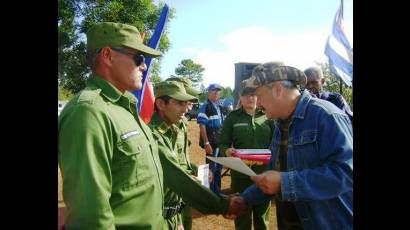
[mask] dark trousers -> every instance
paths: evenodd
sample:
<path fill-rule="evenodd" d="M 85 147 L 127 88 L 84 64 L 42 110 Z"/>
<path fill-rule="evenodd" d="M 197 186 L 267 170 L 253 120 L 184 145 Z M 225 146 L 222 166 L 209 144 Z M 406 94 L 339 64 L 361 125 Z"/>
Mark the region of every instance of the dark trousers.
<path fill-rule="evenodd" d="M 206 158 L 206 163 L 209 164 L 209 168 L 211 172 L 212 170 L 213 175 L 213 179 L 211 183 L 210 184 L 210 188 L 214 193 L 219 195 L 221 192 L 221 177 L 222 165 L 216 163 Z M 219 156 L 219 147 L 218 149 L 215 145 L 215 149 L 212 145 L 213 149 L 213 151 L 212 156 L 215 157 Z"/>

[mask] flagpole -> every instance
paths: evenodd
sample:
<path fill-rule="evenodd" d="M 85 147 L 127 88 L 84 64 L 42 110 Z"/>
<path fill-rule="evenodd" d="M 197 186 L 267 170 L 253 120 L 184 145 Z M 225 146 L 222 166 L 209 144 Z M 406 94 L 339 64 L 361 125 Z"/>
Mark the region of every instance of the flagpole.
<path fill-rule="evenodd" d="M 133 91 L 133 93 L 138 100 L 137 108 L 141 118 L 145 123 L 149 122 L 154 110 L 154 103 L 155 99 L 152 86 L 150 80 L 150 76 L 152 61 L 152 57 L 147 56 L 145 60 L 147 67 L 146 71 L 144 71 L 142 79 L 142 89 Z M 160 17 L 156 26 L 153 34 L 148 43 L 148 46 L 156 50 L 159 47 L 160 39 L 164 31 L 165 25 L 167 21 L 169 10 L 168 4 L 165 4 L 161 13 Z"/>

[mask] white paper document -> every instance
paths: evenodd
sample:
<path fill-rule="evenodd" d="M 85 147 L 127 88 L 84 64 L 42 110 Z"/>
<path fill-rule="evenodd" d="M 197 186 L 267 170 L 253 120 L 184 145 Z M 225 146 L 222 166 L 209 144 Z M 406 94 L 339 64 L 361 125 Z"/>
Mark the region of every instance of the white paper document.
<path fill-rule="evenodd" d="M 236 157 L 211 157 L 207 156 L 207 158 L 215 162 L 225 166 L 231 169 L 242 173 L 246 175 L 253 176 L 257 175 L 256 173 L 245 164 L 242 161 L 242 160 Z"/>
<path fill-rule="evenodd" d="M 270 149 L 235 149 L 238 153 L 243 154 L 249 154 L 253 155 L 262 154 L 271 154 L 271 153 Z"/>
<path fill-rule="evenodd" d="M 198 168 L 198 174 L 197 178 L 200 180 L 202 185 L 208 188 L 210 187 L 209 184 L 209 164 L 205 164 L 203 165 L 199 165 Z"/>

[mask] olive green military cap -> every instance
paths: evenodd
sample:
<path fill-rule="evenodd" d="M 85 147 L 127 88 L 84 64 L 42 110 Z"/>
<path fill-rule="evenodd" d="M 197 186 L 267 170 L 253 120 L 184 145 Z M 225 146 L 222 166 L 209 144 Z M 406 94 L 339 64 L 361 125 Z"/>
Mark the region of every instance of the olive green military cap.
<path fill-rule="evenodd" d="M 305 68 L 304 72 L 306 76 L 313 77 L 316 79 L 322 79 L 323 77 L 323 73 L 321 69 L 317 67 L 311 67 L 306 69 Z"/>
<path fill-rule="evenodd" d="M 123 46 L 131 48 L 139 51 L 148 56 L 158 57 L 163 54 L 159 51 L 155 50 L 143 44 L 140 33 L 136 27 L 130 25 L 118 23 L 108 22 L 102 22 L 94 25 L 88 30 L 87 35 L 87 49 L 91 50 L 95 49 L 99 49 L 108 46 L 114 47 Z"/>
<path fill-rule="evenodd" d="M 258 87 L 270 83 L 274 81 L 288 80 L 293 82 L 297 85 L 306 85 L 306 75 L 300 70 L 294 67 L 282 65 L 277 65 L 277 63 L 269 62 L 257 66 L 253 69 L 252 74 L 250 78 L 242 82 L 243 87 L 257 88 Z"/>
<path fill-rule="evenodd" d="M 175 81 L 162 81 L 164 82 L 157 83 L 154 88 L 154 94 L 156 98 L 163 96 L 170 96 L 170 97 L 180 101 L 195 101 L 198 99 L 197 98 L 188 94 L 185 89 L 183 84 L 179 82 Z"/>
<path fill-rule="evenodd" d="M 244 87 L 246 88 L 243 88 L 240 95 L 242 96 L 246 95 L 250 95 L 254 93 L 255 92 L 255 88 L 248 87 Z"/>
<path fill-rule="evenodd" d="M 192 81 L 190 80 L 186 77 L 180 77 L 182 78 L 176 77 L 172 77 L 165 80 L 168 81 L 174 81 L 181 82 L 184 86 L 187 93 L 195 97 L 197 97 L 200 93 L 200 91 L 199 91 L 194 88 L 193 89 Z"/>

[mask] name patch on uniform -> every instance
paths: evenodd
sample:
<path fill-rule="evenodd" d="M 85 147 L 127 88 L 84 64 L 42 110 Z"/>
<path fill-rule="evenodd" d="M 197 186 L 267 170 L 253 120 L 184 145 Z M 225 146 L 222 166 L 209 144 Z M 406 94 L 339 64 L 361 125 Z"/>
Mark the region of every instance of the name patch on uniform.
<path fill-rule="evenodd" d="M 233 127 L 247 126 L 250 124 L 247 123 L 236 123 L 238 124 L 234 124 Z"/>
<path fill-rule="evenodd" d="M 138 135 L 141 133 L 137 130 L 132 130 L 134 131 L 130 131 L 121 135 L 120 138 L 123 140 L 125 140 L 129 138 L 130 137 L 137 135 Z"/>

